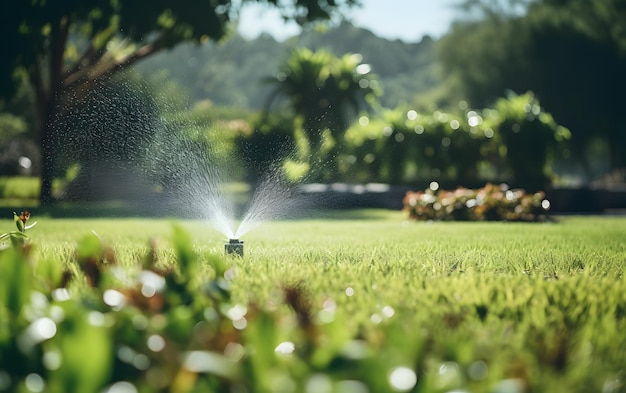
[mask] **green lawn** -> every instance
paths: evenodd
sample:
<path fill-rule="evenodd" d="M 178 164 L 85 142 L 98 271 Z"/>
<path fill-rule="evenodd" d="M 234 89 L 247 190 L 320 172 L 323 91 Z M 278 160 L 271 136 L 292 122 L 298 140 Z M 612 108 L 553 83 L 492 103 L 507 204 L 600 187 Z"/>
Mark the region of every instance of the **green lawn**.
<path fill-rule="evenodd" d="M 265 223 L 245 236 L 245 258 L 222 257 L 225 238 L 203 222 L 141 219 L 100 219 L 84 220 L 31 218 L 40 222 L 29 232 L 34 249 L 29 256 L 36 272 L 53 270 L 49 265 L 61 265 L 74 275 L 68 287 L 85 316 L 98 310 L 108 321 L 99 346 L 109 363 L 97 363 L 107 371 L 80 386 L 111 386 L 115 381 L 128 380 L 140 391 L 158 391 L 166 379 L 173 391 L 328 392 L 620 392 L 626 390 L 626 279 L 623 274 L 626 263 L 626 217 L 565 217 L 552 224 L 498 223 L 407 222 L 399 211 L 361 210 L 348 212 L 326 212 L 317 218 Z M 136 272 L 151 250 L 150 244 L 157 244 L 150 260 L 168 280 L 162 303 L 154 304 L 156 296 L 144 296 L 140 302 L 130 294 L 118 271 Z M 8 369 L 9 338 L 27 330 L 32 317 L 14 309 L 14 324 L 0 324 L 0 392 L 3 386 L 2 369 Z M 68 376 L 21 353 L 25 363 L 50 386 L 67 388 Z M 69 358 L 62 348 L 74 348 L 62 330 L 63 322 L 55 336 L 38 344 L 42 352 L 53 351 Z M 94 260 L 104 276 L 97 288 L 89 288 L 80 267 Z M 83 239 L 77 263 L 76 244 L 93 231 L 115 252 L 86 251 L 92 243 Z M 190 367 L 183 359 L 191 354 L 220 356 L 216 366 Z M 112 288 L 126 295 L 127 304 L 121 308 L 102 304 L 103 293 Z M 144 343 L 155 334 L 164 339 L 170 351 L 165 359 Z M 273 351 L 282 342 L 293 343 L 295 350 L 285 357 Z M 136 357 L 129 360 L 120 355 L 120 348 L 131 348 Z M 149 367 L 135 364 L 139 354 L 149 360 Z M 34 283 L 32 288 L 52 293 L 54 288 Z M 134 332 L 138 319 L 146 320 L 139 332 Z M 0 221 L 1 228 L 12 229 L 10 221 Z M 178 224 L 189 238 L 174 230 Z M 163 272 L 173 266 L 175 273 Z M 111 267 L 113 258 L 120 267 Z"/>

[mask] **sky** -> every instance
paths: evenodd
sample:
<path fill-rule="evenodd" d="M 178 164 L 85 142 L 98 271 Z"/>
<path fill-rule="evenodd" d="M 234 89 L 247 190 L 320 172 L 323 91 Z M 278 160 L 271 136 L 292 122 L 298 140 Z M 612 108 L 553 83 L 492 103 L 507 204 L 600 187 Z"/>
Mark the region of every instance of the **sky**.
<path fill-rule="evenodd" d="M 424 35 L 429 35 L 437 39 L 447 32 L 457 12 L 452 5 L 457 0 L 361 0 L 363 6 L 352 10 L 347 14 L 352 23 L 356 26 L 370 30 L 378 36 L 392 40 L 400 39 L 406 42 L 419 42 Z M 287 24 L 283 23 L 277 11 L 254 5 L 246 7 L 240 16 L 239 33 L 247 39 L 255 38 L 262 32 L 268 33 L 281 41 L 299 33 L 299 28 L 295 23 Z"/>

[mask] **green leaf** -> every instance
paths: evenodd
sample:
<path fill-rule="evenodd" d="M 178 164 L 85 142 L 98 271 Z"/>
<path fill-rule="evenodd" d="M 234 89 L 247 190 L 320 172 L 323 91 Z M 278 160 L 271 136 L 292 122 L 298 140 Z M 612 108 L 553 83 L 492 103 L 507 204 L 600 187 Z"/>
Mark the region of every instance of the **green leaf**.
<path fill-rule="evenodd" d="M 223 258 L 217 255 L 210 255 L 207 257 L 207 261 L 210 266 L 212 266 L 215 271 L 216 277 L 224 277 L 225 272 L 228 270 L 229 266 L 228 266 Z"/>
<path fill-rule="evenodd" d="M 166 329 L 167 335 L 176 341 L 183 343 L 189 341 L 189 335 L 197 321 L 188 307 L 184 306 L 179 306 L 172 309 L 167 315 L 167 323 Z"/>
<path fill-rule="evenodd" d="M 24 229 L 24 224 L 21 220 L 18 214 L 14 212 L 13 211 L 14 217 L 14 221 L 18 230 L 21 232 L 24 232 L 25 228 Z"/>
<path fill-rule="evenodd" d="M 46 289 L 50 290 L 58 287 L 61 283 L 63 275 L 64 269 L 63 265 L 61 262 L 46 258 L 37 261 L 34 268 L 36 276 L 45 287 Z"/>
<path fill-rule="evenodd" d="M 104 249 L 104 248 L 100 240 L 96 235 L 92 233 L 83 237 L 78 243 L 77 254 L 79 261 L 91 260 L 92 259 L 98 260 L 101 259 Z"/>
<path fill-rule="evenodd" d="M 252 381 L 254 385 L 259 387 L 259 391 L 270 390 L 272 370 L 274 369 L 277 363 L 275 349 L 279 341 L 278 334 L 277 321 L 272 314 L 259 310 L 260 312 L 255 318 L 250 320 L 247 327 L 243 332 L 246 342 L 254 343 L 254 346 L 248 355 L 248 362 L 252 365 L 245 370 L 248 374 L 246 377 Z"/>
<path fill-rule="evenodd" d="M 197 261 L 197 257 L 193 250 L 193 246 L 191 238 L 187 232 L 183 230 L 179 225 L 173 225 L 173 244 L 183 276 L 189 278 L 193 277 Z"/>
<path fill-rule="evenodd" d="M 113 347 L 111 338 L 106 327 L 89 323 L 89 310 L 81 308 L 79 303 L 65 302 L 63 306 L 66 317 L 59 325 L 57 335 L 53 338 L 54 342 L 61 353 L 62 360 L 60 368 L 50 373 L 50 392 L 57 388 L 67 393 L 96 392 L 101 390 L 110 377 L 113 360 Z"/>
<path fill-rule="evenodd" d="M 22 232 L 13 231 L 9 234 L 13 247 L 18 247 L 24 245 L 28 239 L 27 235 L 26 235 Z"/>
<path fill-rule="evenodd" d="M 28 299 L 32 285 L 32 273 L 30 265 L 23 254 L 18 250 L 14 248 L 10 248 L 0 253 L 0 307 L 6 307 L 15 317 L 19 314 Z"/>

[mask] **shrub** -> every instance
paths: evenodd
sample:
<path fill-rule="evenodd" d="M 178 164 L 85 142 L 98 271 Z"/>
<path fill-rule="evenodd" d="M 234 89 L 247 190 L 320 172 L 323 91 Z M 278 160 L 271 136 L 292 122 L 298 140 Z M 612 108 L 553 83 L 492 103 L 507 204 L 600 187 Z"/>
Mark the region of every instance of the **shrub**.
<path fill-rule="evenodd" d="M 553 117 L 542 108 L 537 98 L 531 92 L 521 95 L 511 95 L 507 98 L 500 98 L 494 105 L 496 116 L 491 116 L 486 122 L 486 126 L 495 129 L 505 151 L 505 162 L 512 175 L 512 180 L 516 185 L 533 189 L 540 189 L 549 185 L 554 174 L 550 165 L 554 160 L 561 142 L 569 139 L 571 135 L 569 130 L 557 124 Z"/>
<path fill-rule="evenodd" d="M 534 190 L 547 186 L 554 175 L 551 169 L 552 164 L 559 159 L 558 153 L 563 153 L 564 142 L 570 138 L 570 131 L 557 124 L 550 114 L 544 111 L 532 93 L 499 99 L 493 107 L 480 110 L 466 110 L 461 113 L 436 110 L 431 113 L 419 113 L 414 110 L 400 108 L 385 110 L 370 118 L 364 115 L 345 132 L 345 145 L 340 153 L 350 158 L 353 166 L 339 175 L 352 179 L 396 183 L 402 183 L 435 178 L 440 183 L 483 184 L 487 182 L 505 182 Z"/>
<path fill-rule="evenodd" d="M 546 221 L 549 204 L 543 192 L 527 193 L 521 189 L 512 190 L 505 184 L 498 185 L 488 184 L 484 187 L 476 190 L 460 187 L 453 191 L 440 190 L 436 191 L 436 186 L 423 191 L 407 192 L 403 201 L 404 206 L 403 210 L 408 213 L 409 217 L 416 220 L 446 220 L 469 221 Z"/>
<path fill-rule="evenodd" d="M 36 177 L 28 177 L 22 176 L 20 177 L 0 177 L 0 198 L 34 199 L 37 199 L 39 195 L 40 180 Z"/>

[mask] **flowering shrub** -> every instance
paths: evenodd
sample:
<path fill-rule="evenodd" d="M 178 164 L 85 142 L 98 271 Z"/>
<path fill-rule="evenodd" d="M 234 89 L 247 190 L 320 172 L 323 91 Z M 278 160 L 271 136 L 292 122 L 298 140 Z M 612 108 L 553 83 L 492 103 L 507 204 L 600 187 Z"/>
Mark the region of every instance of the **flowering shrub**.
<path fill-rule="evenodd" d="M 476 190 L 460 187 L 453 191 L 441 190 L 434 186 L 424 191 L 408 191 L 403 200 L 404 206 L 403 210 L 407 212 L 410 218 L 418 220 L 446 220 L 469 221 L 543 221 L 547 219 L 547 211 L 551 205 L 542 191 L 530 194 L 521 189 L 510 189 L 506 184 L 494 185 L 489 183 L 482 188 Z"/>

